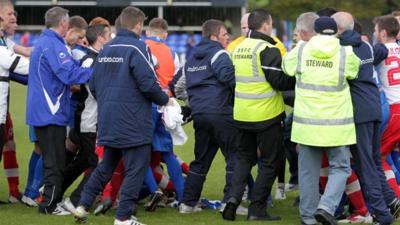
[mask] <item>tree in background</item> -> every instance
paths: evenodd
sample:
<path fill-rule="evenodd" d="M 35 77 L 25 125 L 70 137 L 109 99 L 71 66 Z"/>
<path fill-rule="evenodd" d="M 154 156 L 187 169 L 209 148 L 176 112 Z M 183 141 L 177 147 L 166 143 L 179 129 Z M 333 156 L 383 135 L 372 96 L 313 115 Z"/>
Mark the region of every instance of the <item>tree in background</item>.
<path fill-rule="evenodd" d="M 370 18 L 388 13 L 395 10 L 398 10 L 400 5 L 400 0 L 248 0 L 248 5 L 250 10 L 257 8 L 265 8 L 269 10 L 274 14 L 274 18 L 283 19 L 295 20 L 297 16 L 304 12 L 311 11 L 317 11 L 320 9 L 327 7 L 332 7 L 338 10 L 351 12 L 355 17 L 359 19 Z"/>

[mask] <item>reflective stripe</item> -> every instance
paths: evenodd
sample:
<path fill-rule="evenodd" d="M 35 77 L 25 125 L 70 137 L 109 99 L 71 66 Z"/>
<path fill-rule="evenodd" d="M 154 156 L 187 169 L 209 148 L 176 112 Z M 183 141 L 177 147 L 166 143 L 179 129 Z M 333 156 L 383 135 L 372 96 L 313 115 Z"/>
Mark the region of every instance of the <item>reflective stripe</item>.
<path fill-rule="evenodd" d="M 252 53 L 252 66 L 253 76 L 256 77 L 260 77 L 259 71 L 258 68 L 258 56 L 257 52 L 258 50 L 261 46 L 262 45 L 266 43 L 262 42 L 259 42 L 255 47 Z"/>
<path fill-rule="evenodd" d="M 302 56 L 303 50 L 305 46 L 307 43 L 308 42 L 303 42 L 299 47 L 299 49 L 297 59 L 297 68 L 296 70 L 298 75 L 300 76 L 301 74 L 301 68 Z"/>
<path fill-rule="evenodd" d="M 271 98 L 275 96 L 277 92 L 273 91 L 261 94 L 256 94 L 242 93 L 235 91 L 235 97 L 245 99 L 260 99 Z"/>
<path fill-rule="evenodd" d="M 255 82 L 266 82 L 266 80 L 264 76 L 254 77 L 243 76 L 237 75 L 236 78 L 236 82 L 250 83 Z"/>
<path fill-rule="evenodd" d="M 306 43 L 304 43 L 299 47 L 298 58 L 297 70 L 298 78 L 296 82 L 296 86 L 299 88 L 304 89 L 316 91 L 333 92 L 339 92 L 343 90 L 346 87 L 344 81 L 345 77 L 345 73 L 346 53 L 344 46 L 340 48 L 339 71 L 339 76 L 338 85 L 336 86 L 321 85 L 315 84 L 311 84 L 302 82 L 301 67 L 303 50 Z"/>
<path fill-rule="evenodd" d="M 346 54 L 345 47 L 342 46 L 340 49 L 340 53 L 339 68 L 339 79 L 338 88 L 341 90 L 343 90 L 345 86 L 344 82 L 345 76 L 345 70 L 346 58 Z"/>
<path fill-rule="evenodd" d="M 264 69 L 269 70 L 282 71 L 282 69 L 274 67 L 260 66 Z"/>
<path fill-rule="evenodd" d="M 345 125 L 354 123 L 353 117 L 341 119 L 315 119 L 293 116 L 293 121 L 299 123 L 313 125 Z"/>
<path fill-rule="evenodd" d="M 220 55 L 224 53 L 228 54 L 229 57 L 229 53 L 225 50 L 220 50 L 217 52 L 216 53 L 212 58 L 211 61 L 211 65 L 215 62 Z"/>
<path fill-rule="evenodd" d="M 301 82 L 300 77 L 296 83 L 296 86 L 299 88 L 304 89 L 317 91 L 332 92 L 338 92 L 342 90 L 341 88 L 340 90 L 338 86 L 327 86 L 323 85 L 309 84 Z M 300 83 L 299 81 L 300 79 Z"/>
<path fill-rule="evenodd" d="M 257 59 L 258 61 L 258 56 L 257 52 L 260 47 L 266 43 L 260 42 L 259 42 L 254 49 L 252 53 L 252 69 L 253 75 L 251 76 L 240 75 L 236 75 L 236 81 L 239 82 L 249 83 L 253 82 L 266 82 L 265 76 L 262 74 L 261 76 L 258 69 L 258 64 Z"/>

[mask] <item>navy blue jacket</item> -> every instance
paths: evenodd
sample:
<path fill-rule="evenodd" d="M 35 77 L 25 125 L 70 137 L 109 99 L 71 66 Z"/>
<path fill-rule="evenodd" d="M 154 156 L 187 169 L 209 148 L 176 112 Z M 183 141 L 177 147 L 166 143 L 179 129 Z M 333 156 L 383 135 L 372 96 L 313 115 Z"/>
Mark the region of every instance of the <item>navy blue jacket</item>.
<path fill-rule="evenodd" d="M 184 67 L 184 71 L 186 79 L 186 88 L 188 96 L 189 104 L 192 109 L 192 115 L 201 114 L 222 114 L 233 115 L 233 98 L 235 82 L 234 67 L 227 52 L 223 49 L 222 45 L 218 42 L 207 39 L 202 39 L 198 45 L 193 50 L 192 56 L 187 61 Z M 179 73 L 183 73 L 181 69 Z"/>
<path fill-rule="evenodd" d="M 103 47 L 96 60 L 93 71 L 93 77 L 90 81 L 90 89 L 93 95 L 97 99 L 98 105 L 98 144 L 115 148 L 129 148 L 152 143 L 152 120 L 151 103 L 153 102 L 159 105 L 163 105 L 167 104 L 169 98 L 161 89 L 157 80 L 156 75 L 151 60 L 151 56 L 145 43 L 139 40 L 137 35 L 130 31 L 121 28 L 115 38 Z"/>
<path fill-rule="evenodd" d="M 361 40 L 361 36 L 357 32 L 348 30 L 342 33 L 339 37 L 341 45 L 352 46 L 354 53 L 361 59 L 361 63 L 357 78 L 353 80 L 349 80 L 351 94 L 354 111 L 354 117 L 355 123 L 361 123 L 373 121 L 381 121 L 381 107 L 379 90 L 373 76 L 373 67 L 374 57 L 372 47 Z"/>

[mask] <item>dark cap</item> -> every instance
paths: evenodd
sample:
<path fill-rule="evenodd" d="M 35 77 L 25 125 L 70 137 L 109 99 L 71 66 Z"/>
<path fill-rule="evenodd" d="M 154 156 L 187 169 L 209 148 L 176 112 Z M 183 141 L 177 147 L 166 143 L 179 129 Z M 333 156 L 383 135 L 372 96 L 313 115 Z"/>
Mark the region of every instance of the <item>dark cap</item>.
<path fill-rule="evenodd" d="M 321 18 L 316 19 L 314 26 L 315 32 L 326 35 L 333 35 L 337 33 L 337 26 L 336 22 L 332 18 L 324 16 L 320 17 Z"/>

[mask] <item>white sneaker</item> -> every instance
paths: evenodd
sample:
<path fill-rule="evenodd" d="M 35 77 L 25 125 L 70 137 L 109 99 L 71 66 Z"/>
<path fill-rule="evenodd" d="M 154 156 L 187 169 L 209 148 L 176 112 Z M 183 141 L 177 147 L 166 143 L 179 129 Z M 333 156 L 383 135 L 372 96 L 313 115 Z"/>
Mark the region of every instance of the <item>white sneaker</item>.
<path fill-rule="evenodd" d="M 76 209 L 72 202 L 71 201 L 69 197 L 67 197 L 64 201 L 62 205 L 63 208 L 68 211 L 72 213 L 73 214 L 75 213 Z"/>
<path fill-rule="evenodd" d="M 245 207 L 241 205 L 239 205 L 236 211 L 236 214 L 239 215 L 247 216 L 248 214 L 248 208 Z"/>
<path fill-rule="evenodd" d="M 27 196 L 23 195 L 23 198 L 22 196 L 21 201 L 25 204 L 30 207 L 38 207 L 38 203 L 36 201 L 31 198 Z"/>
<path fill-rule="evenodd" d="M 241 205 L 240 204 L 237 208 L 236 213 L 238 215 L 247 216 L 248 214 L 248 208 L 245 207 Z M 223 212 L 225 207 L 226 207 L 226 203 L 222 203 L 220 208 L 219 211 L 221 213 Z"/>
<path fill-rule="evenodd" d="M 179 202 L 176 200 L 175 200 L 167 205 L 169 206 L 169 207 L 177 209 L 178 207 L 179 209 Z"/>
<path fill-rule="evenodd" d="M 372 215 L 368 214 L 365 216 L 364 216 L 357 214 L 353 214 L 351 215 L 345 219 L 337 221 L 339 222 L 337 223 L 354 223 L 367 224 L 371 224 L 373 221 Z"/>
<path fill-rule="evenodd" d="M 298 190 L 298 186 L 297 184 L 293 184 L 289 183 L 285 185 L 285 192 L 290 192 Z"/>
<path fill-rule="evenodd" d="M 184 204 L 185 203 L 181 203 L 179 206 L 179 213 L 184 214 L 193 213 L 202 211 L 202 209 L 200 207 L 196 206 L 192 207 Z"/>
<path fill-rule="evenodd" d="M 15 204 L 16 203 L 20 203 L 20 199 L 17 198 L 17 197 L 10 195 L 8 199 L 8 203 Z"/>
<path fill-rule="evenodd" d="M 61 203 L 58 203 L 56 208 L 52 213 L 52 215 L 63 216 L 67 215 L 71 215 L 71 212 L 68 211 L 64 209 L 62 205 L 63 205 L 62 201 Z"/>
<path fill-rule="evenodd" d="M 87 220 L 87 216 L 88 218 L 89 212 L 82 206 L 78 206 L 73 214 L 75 218 L 77 223 L 85 223 Z"/>
<path fill-rule="evenodd" d="M 114 225 L 147 225 L 142 223 L 141 223 L 136 220 L 138 219 L 131 218 L 131 219 L 123 221 L 121 221 L 117 219 L 114 220 Z"/>
<path fill-rule="evenodd" d="M 285 185 L 283 183 L 279 183 L 276 189 L 275 195 L 275 199 L 278 200 L 285 200 L 286 198 L 285 189 Z"/>
<path fill-rule="evenodd" d="M 43 185 L 38 189 L 40 190 L 38 190 L 40 194 L 43 194 L 44 192 L 44 185 Z"/>

